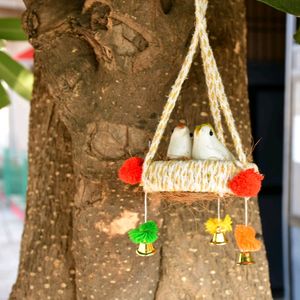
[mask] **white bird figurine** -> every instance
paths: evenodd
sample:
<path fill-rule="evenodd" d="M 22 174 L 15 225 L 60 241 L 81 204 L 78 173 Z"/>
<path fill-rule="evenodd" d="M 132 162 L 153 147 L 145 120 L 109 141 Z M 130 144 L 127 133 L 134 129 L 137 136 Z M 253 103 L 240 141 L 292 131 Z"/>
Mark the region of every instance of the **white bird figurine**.
<path fill-rule="evenodd" d="M 213 128 L 210 124 L 203 124 L 196 127 L 194 131 L 194 137 L 192 153 L 192 158 L 196 160 L 234 160 L 234 156 L 232 154 L 218 139 Z"/>
<path fill-rule="evenodd" d="M 167 157 L 170 159 L 187 159 L 191 158 L 192 143 L 191 140 L 189 128 L 183 123 L 180 122 L 174 129 L 174 130 L 171 136 L 170 141 L 167 152 Z"/>

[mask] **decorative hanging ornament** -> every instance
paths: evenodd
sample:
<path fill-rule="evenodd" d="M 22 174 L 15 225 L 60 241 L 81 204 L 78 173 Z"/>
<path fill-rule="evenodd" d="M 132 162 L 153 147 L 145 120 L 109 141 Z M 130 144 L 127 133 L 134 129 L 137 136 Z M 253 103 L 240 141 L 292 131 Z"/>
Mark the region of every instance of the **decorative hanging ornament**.
<path fill-rule="evenodd" d="M 167 155 L 168 159 L 175 160 L 181 159 L 183 160 L 192 158 L 191 157 L 192 145 L 192 141 L 190 135 L 190 131 L 186 124 L 181 121 L 174 129 L 172 134 L 170 140 L 167 152 Z"/>
<path fill-rule="evenodd" d="M 220 199 L 218 199 L 218 210 L 217 208 L 218 213 L 218 217 L 216 218 L 211 218 L 206 221 L 205 225 L 206 231 L 212 235 L 212 240 L 211 238 L 210 244 L 215 245 L 224 245 L 228 242 L 224 233 L 232 231 L 232 221 L 230 216 L 226 215 L 224 219 L 221 219 L 220 214 Z"/>
<path fill-rule="evenodd" d="M 188 51 L 178 75 L 172 87 L 150 146 L 144 161 L 140 158 L 131 158 L 124 162 L 119 171 L 119 178 L 123 181 L 130 184 L 141 184 L 145 192 L 158 194 L 159 198 L 188 203 L 202 199 L 216 199 L 221 193 L 225 198 L 234 195 L 245 197 L 256 196 L 260 188 L 263 177 L 258 171 L 258 167 L 253 163 L 249 162 L 233 117 L 220 74 L 210 44 L 207 29 L 206 13 L 209 0 L 195 0 L 195 30 Z M 175 129 L 171 137 L 167 155 L 170 160 L 166 161 L 155 161 L 157 151 L 181 91 L 184 82 L 188 76 L 196 52 L 199 45 L 202 59 L 211 115 L 214 122 L 214 127 L 208 123 L 196 127 L 194 134 L 193 146 L 189 134 L 189 128 L 184 124 L 179 124 Z M 231 153 L 226 147 L 226 144 L 222 119 L 222 114 L 232 139 L 235 152 Z"/>
<path fill-rule="evenodd" d="M 192 155 L 193 159 L 198 160 L 206 160 L 231 161 L 235 160 L 233 155 L 227 148 L 224 144 L 220 142 L 216 135 L 215 131 L 212 125 L 207 123 L 200 125 L 196 126 L 193 136 L 194 137 L 193 142 Z"/>
<path fill-rule="evenodd" d="M 127 184 L 134 185 L 138 184 L 141 182 L 142 170 L 144 159 L 139 157 L 132 157 L 128 159 L 124 161 L 124 162 L 120 168 L 118 174 L 119 179 L 125 183 Z"/>
<path fill-rule="evenodd" d="M 137 254 L 141 256 L 149 256 L 153 255 L 156 251 L 153 245 L 153 243 L 157 240 L 158 236 L 158 228 L 157 224 L 153 221 L 147 221 L 139 226 L 138 228 L 134 229 L 133 229 L 128 232 L 129 238 L 133 243 L 138 244 L 139 244 L 138 248 L 136 251 Z"/>
<path fill-rule="evenodd" d="M 255 239 L 255 230 L 248 223 L 248 198 L 256 196 L 260 190 L 263 177 L 254 163 L 248 161 L 225 91 L 222 80 L 209 41 L 207 28 L 206 13 L 208 0 L 195 0 L 195 30 L 191 40 L 188 52 L 184 60 L 180 71 L 172 87 L 145 159 L 134 157 L 130 158 L 124 162 L 119 171 L 119 178 L 124 182 L 132 185 L 141 184 L 145 193 L 145 221 L 138 228 L 130 230 L 128 234 L 131 241 L 139 245 L 136 254 L 143 256 L 149 256 L 155 253 L 153 242 L 158 238 L 158 227 L 154 221 L 147 221 L 147 193 L 155 193 L 158 198 L 190 204 L 196 201 L 218 199 L 218 218 L 211 218 L 205 223 L 206 231 L 212 235 L 211 245 L 223 245 L 227 243 L 225 233 L 233 230 L 230 216 L 226 215 L 222 220 L 220 216 L 220 202 L 219 195 L 226 197 L 238 196 L 245 198 L 245 225 L 236 225 L 235 238 L 240 251 L 239 264 L 247 264 L 254 263 L 250 253 L 260 250 L 260 242 Z M 168 160 L 155 161 L 157 151 L 181 91 L 184 82 L 188 76 L 198 46 L 200 46 L 211 114 L 215 126 L 208 124 L 196 127 L 193 142 L 189 136 L 189 128 L 184 124 L 179 124 L 175 129 L 170 141 L 167 153 Z M 226 144 L 222 119 L 222 114 L 233 142 L 234 150 L 233 154 L 226 148 Z"/>
<path fill-rule="evenodd" d="M 221 227 L 218 226 L 215 233 L 214 233 L 212 238 L 210 242 L 210 244 L 215 245 L 224 245 L 228 243 L 228 240 L 227 240 L 225 235 L 224 232 L 221 231 Z"/>
<path fill-rule="evenodd" d="M 154 247 L 152 243 L 140 243 L 137 250 L 136 249 L 136 253 L 140 256 L 145 256 L 145 257 L 154 255 L 156 253 L 156 249 Z"/>
<path fill-rule="evenodd" d="M 165 105 L 150 147 L 143 164 L 142 179 L 141 183 L 145 192 L 154 193 L 162 199 L 187 203 L 191 203 L 195 201 L 211 199 L 217 199 L 221 193 L 224 197 L 229 197 L 237 192 L 247 196 L 257 192 L 261 179 L 249 172 L 244 177 L 249 181 L 235 180 L 229 187 L 229 181 L 242 172 L 248 169 L 258 170 L 256 165 L 248 161 L 230 107 L 219 71 L 209 41 L 207 30 L 206 12 L 208 0 L 195 0 L 195 30 L 188 51 L 178 75 L 172 87 Z M 206 124 L 195 127 L 192 151 L 190 159 L 191 141 L 188 135 L 188 129 L 185 124 L 176 127 L 171 137 L 167 157 L 172 160 L 164 161 L 155 161 L 157 151 L 181 91 L 184 82 L 188 76 L 196 51 L 200 47 L 208 95 L 209 104 L 214 125 Z M 222 113 L 233 142 L 235 154 L 227 150 L 222 119 Z M 252 183 L 253 188 L 248 191 L 248 182 Z"/>
<path fill-rule="evenodd" d="M 139 245 L 136 251 L 136 253 L 140 256 L 150 256 L 154 255 L 156 251 L 153 245 L 153 244 L 158 238 L 158 227 L 155 221 L 149 220 L 151 221 L 147 221 L 147 213 L 148 215 L 147 206 L 147 195 L 145 192 L 144 199 L 144 223 L 135 229 L 130 230 L 128 233 L 129 239 L 134 243 Z"/>
<path fill-rule="evenodd" d="M 252 257 L 251 252 L 240 252 L 239 255 L 237 264 L 240 265 L 248 265 L 255 264 L 255 262 Z"/>
<path fill-rule="evenodd" d="M 261 247 L 261 242 L 255 238 L 256 234 L 256 233 L 255 229 L 251 226 L 248 225 L 248 198 L 244 198 L 245 204 L 245 224 L 240 224 L 236 226 L 234 236 L 235 234 L 235 239 L 238 247 L 240 251 L 237 264 L 242 265 L 247 265 L 254 264 L 255 262 L 252 257 L 251 253 L 257 251 L 259 251 Z"/>
<path fill-rule="evenodd" d="M 228 182 L 228 186 L 235 195 L 242 197 L 256 197 L 259 192 L 261 188 L 261 183 L 264 178 L 264 176 L 253 169 L 248 169 L 240 172 L 236 175 Z"/>

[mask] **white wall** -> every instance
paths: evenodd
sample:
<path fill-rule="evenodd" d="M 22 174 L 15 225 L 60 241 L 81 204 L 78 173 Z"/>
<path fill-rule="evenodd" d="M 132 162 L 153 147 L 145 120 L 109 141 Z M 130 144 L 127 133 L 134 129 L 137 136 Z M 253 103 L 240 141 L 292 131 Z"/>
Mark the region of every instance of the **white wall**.
<path fill-rule="evenodd" d="M 0 7 L 6 8 L 17 9 L 25 9 L 25 6 L 22 0 L 0 0 Z"/>
<path fill-rule="evenodd" d="M 28 136 L 29 116 L 30 106 L 29 102 L 21 97 L 15 93 L 9 90 L 10 100 L 11 98 L 11 104 L 9 108 L 9 147 L 18 151 L 27 151 L 28 147 Z"/>
<path fill-rule="evenodd" d="M 7 107 L 0 109 L 0 153 L 3 148 L 7 148 L 9 144 L 9 108 Z"/>

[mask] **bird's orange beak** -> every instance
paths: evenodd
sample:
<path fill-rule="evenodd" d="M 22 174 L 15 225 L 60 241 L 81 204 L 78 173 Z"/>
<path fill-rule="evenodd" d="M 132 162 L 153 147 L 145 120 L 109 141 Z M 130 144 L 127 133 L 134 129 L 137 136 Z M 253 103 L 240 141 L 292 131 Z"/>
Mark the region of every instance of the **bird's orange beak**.
<path fill-rule="evenodd" d="M 186 126 L 185 123 L 181 122 L 179 122 L 177 126 L 179 128 L 184 128 Z"/>

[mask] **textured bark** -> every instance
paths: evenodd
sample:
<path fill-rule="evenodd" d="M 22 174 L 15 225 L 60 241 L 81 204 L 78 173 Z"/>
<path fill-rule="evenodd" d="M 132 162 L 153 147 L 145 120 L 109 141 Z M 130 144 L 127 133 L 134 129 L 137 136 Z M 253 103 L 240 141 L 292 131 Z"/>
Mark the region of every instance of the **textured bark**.
<path fill-rule="evenodd" d="M 176 205 L 151 201 L 149 215 L 161 226 L 161 236 L 156 245 L 158 253 L 149 259 L 135 256 L 135 246 L 129 242 L 126 232 L 143 220 L 142 192 L 140 188 L 124 186 L 117 178 L 116 173 L 123 160 L 132 155 L 144 155 L 148 140 L 153 134 L 169 90 L 178 72 L 189 43 L 194 23 L 194 5 L 192 0 L 108 1 L 27 0 L 24 26 L 36 51 L 35 60 L 35 86 L 31 109 L 29 152 L 29 183 L 25 230 L 23 236 L 19 274 L 10 299 L 142 299 L 271 299 L 267 263 L 264 249 L 255 255 L 257 265 L 246 267 L 235 266 L 237 251 L 233 241 L 225 247 L 216 248 L 207 246 L 210 238 L 204 231 L 202 223 L 216 212 L 216 202 L 202 202 L 192 206 Z M 248 153 L 251 154 L 251 139 L 246 82 L 245 43 L 246 33 L 244 4 L 242 0 L 210 0 L 208 12 L 208 25 L 211 41 L 239 131 Z M 199 52 L 171 120 L 166 137 L 178 119 L 186 119 L 190 127 L 211 120 Z M 242 221 L 243 203 L 236 198 L 225 202 L 224 210 L 232 216 L 235 224 Z M 257 201 L 252 199 L 250 221 L 261 236 L 261 229 Z M 166 138 L 160 150 L 160 155 L 164 154 Z M 229 139 L 228 147 L 233 147 Z"/>

